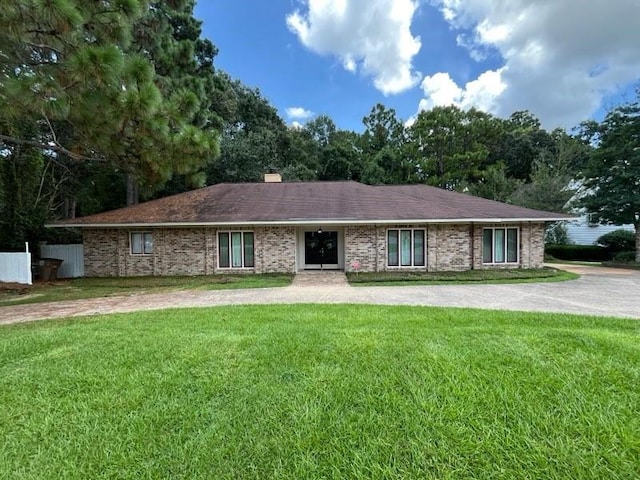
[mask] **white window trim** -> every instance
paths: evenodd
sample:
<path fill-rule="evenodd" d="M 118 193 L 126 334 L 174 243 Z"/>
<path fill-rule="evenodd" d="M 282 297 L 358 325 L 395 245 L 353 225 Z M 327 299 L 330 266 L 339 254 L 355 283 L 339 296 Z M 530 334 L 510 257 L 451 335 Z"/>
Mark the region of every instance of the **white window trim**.
<path fill-rule="evenodd" d="M 254 230 L 220 230 L 216 232 L 216 240 L 217 244 L 216 253 L 216 262 L 218 270 L 254 270 L 256 261 L 255 243 L 256 237 Z M 242 267 L 234 267 L 232 264 L 231 239 L 233 233 L 241 233 L 241 239 L 242 246 L 241 250 L 242 258 Z M 220 235 L 225 233 L 229 235 L 229 267 L 224 267 L 220 266 Z M 249 233 L 253 234 L 254 265 L 249 267 L 245 266 L 245 261 L 244 238 L 245 233 Z"/>
<path fill-rule="evenodd" d="M 155 252 L 155 244 L 153 238 L 153 231 L 129 231 L 129 251 L 130 255 L 135 256 L 153 256 L 154 252 L 148 253 L 145 250 L 145 244 L 144 237 L 146 234 L 151 235 L 153 248 Z M 138 234 L 142 235 L 142 253 L 133 253 L 133 234 Z"/>
<path fill-rule="evenodd" d="M 426 268 L 427 262 L 427 237 L 425 228 L 402 228 L 388 228 L 385 233 L 386 259 L 386 267 L 390 269 L 405 269 Z M 401 239 L 400 231 L 407 230 L 411 231 L 411 246 L 410 250 L 411 258 L 411 265 L 402 265 Z M 398 261 L 399 265 L 389 265 L 389 231 L 398 231 Z M 415 265 L 415 260 L 414 256 L 415 250 L 415 231 L 423 231 L 423 265 Z"/>
<path fill-rule="evenodd" d="M 501 226 L 497 227 L 483 227 L 482 234 L 482 247 L 481 256 L 483 265 L 516 265 L 520 264 L 520 228 L 513 226 Z M 505 262 L 484 262 L 484 234 L 485 230 L 492 230 L 492 259 L 495 260 L 495 230 L 505 230 L 504 243 Z M 508 236 L 506 231 L 510 229 L 516 229 L 516 262 L 511 262 L 507 261 L 508 256 L 507 251 Z"/>

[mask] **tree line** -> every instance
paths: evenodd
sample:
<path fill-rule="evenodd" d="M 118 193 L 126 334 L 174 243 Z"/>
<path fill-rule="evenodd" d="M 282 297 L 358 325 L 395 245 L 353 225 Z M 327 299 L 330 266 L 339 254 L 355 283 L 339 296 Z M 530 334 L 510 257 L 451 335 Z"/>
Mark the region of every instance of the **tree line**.
<path fill-rule="evenodd" d="M 573 204 L 586 207 L 598 221 L 636 224 L 636 241 L 640 244 L 640 96 L 612 110 L 602 122 L 585 121 L 574 131 L 546 130 L 532 113 L 520 110 L 505 120 L 475 109 L 464 110 L 451 105 L 420 112 L 410 124 L 399 118 L 394 110 L 378 103 L 363 119 L 362 132 L 340 130 L 329 116 L 321 115 L 298 127 L 288 126 L 261 93 L 215 67 L 216 46 L 209 40 L 201 38 L 201 22 L 193 17 L 194 0 L 106 0 L 99 2 L 8 0 L 0 9 L 0 249 L 19 249 L 26 241 L 53 240 L 54 233 L 42 228 L 46 221 L 90 214 L 215 183 L 260 181 L 264 172 L 279 171 L 285 181 L 354 180 L 369 184 L 402 184 L 421 183 L 538 209 L 562 212 L 571 198 L 581 197 Z"/>

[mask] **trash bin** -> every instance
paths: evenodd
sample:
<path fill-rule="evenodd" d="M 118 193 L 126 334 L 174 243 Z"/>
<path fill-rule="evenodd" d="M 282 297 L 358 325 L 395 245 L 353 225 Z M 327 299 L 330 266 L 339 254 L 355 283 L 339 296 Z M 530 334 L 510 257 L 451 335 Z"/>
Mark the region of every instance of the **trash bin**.
<path fill-rule="evenodd" d="M 52 258 L 41 258 L 39 262 L 39 278 L 43 281 L 49 281 L 57 279 L 57 272 L 63 260 Z"/>

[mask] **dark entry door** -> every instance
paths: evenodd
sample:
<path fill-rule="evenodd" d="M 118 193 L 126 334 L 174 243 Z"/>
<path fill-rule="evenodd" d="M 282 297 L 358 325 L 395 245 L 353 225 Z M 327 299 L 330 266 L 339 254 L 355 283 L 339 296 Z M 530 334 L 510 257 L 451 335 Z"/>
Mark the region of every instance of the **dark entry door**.
<path fill-rule="evenodd" d="M 305 232 L 305 265 L 309 268 L 320 268 L 324 267 L 333 268 L 337 268 L 338 264 L 338 232 L 334 231 L 323 231 L 321 232 Z"/>

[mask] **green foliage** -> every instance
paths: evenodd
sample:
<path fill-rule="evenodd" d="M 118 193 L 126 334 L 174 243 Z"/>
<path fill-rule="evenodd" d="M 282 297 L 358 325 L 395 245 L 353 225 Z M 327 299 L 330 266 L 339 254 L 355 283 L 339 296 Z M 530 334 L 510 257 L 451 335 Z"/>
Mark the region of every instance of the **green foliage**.
<path fill-rule="evenodd" d="M 372 108 L 369 115 L 363 118 L 365 130 L 360 139 L 362 154 L 360 177 L 360 181 L 367 184 L 386 184 L 409 183 L 416 180 L 412 173 L 414 169 L 410 160 L 406 154 L 407 138 L 404 126 L 397 117 L 395 109 L 387 109 L 383 104 L 378 104 Z"/>
<path fill-rule="evenodd" d="M 498 480 L 526 478 L 627 479 L 640 477 L 637 449 L 640 364 L 639 321 L 554 314 L 412 307 L 328 305 L 270 306 L 261 305 L 146 312 L 0 327 L 0 436 L 11 441 L 0 442 L 0 478 L 214 478 L 222 480 L 252 478 L 402 478 L 413 479 L 490 478 Z"/>
<path fill-rule="evenodd" d="M 635 247 L 635 237 L 634 233 L 623 229 L 619 229 L 600 236 L 597 240 L 597 243 L 601 246 L 608 249 L 611 252 L 615 253 L 625 251 L 634 251 Z"/>
<path fill-rule="evenodd" d="M 566 209 L 568 203 L 575 193 L 573 189 L 569 188 L 570 177 L 565 171 L 559 170 L 542 162 L 536 162 L 533 169 L 530 183 L 521 183 L 518 188 L 514 191 L 510 198 L 511 203 L 530 208 L 553 212 L 560 212 Z"/>
<path fill-rule="evenodd" d="M 503 133 L 499 138 L 490 154 L 491 161 L 501 161 L 505 164 L 508 176 L 517 179 L 525 181 L 529 179 L 533 171 L 535 163 L 541 159 L 553 157 L 554 145 L 553 138 L 542 128 L 538 119 L 528 111 L 519 111 L 513 113 L 510 118 L 503 122 Z"/>
<path fill-rule="evenodd" d="M 565 222 L 553 222 L 545 228 L 545 244 L 567 245 L 571 243 L 569 238 L 567 226 Z"/>
<path fill-rule="evenodd" d="M 581 261 L 591 261 L 596 262 L 609 260 L 611 256 L 607 249 L 597 245 L 577 245 L 547 244 L 545 247 L 545 254 L 560 260 Z"/>
<path fill-rule="evenodd" d="M 288 166 L 285 151 L 288 139 L 288 133 L 284 123 L 275 110 L 257 89 L 248 88 L 238 81 L 229 84 L 234 103 L 230 117 L 226 119 L 221 138 L 221 152 L 219 160 L 206 168 L 207 183 L 234 182 L 256 182 L 261 180 L 263 174 L 271 170 Z"/>
<path fill-rule="evenodd" d="M 421 182 L 451 190 L 458 189 L 463 182 L 473 183 L 482 176 L 482 169 L 488 157 L 490 141 L 492 137 L 489 133 L 498 128 L 493 117 L 473 109 L 466 112 L 455 106 L 436 107 L 428 111 L 421 111 L 408 132 L 411 145 L 410 150 L 415 162 L 409 175 L 416 175 Z"/>
<path fill-rule="evenodd" d="M 124 177 L 136 182 L 135 191 L 140 187 L 150 192 L 177 174 L 201 184 L 203 180 L 202 167 L 217 157 L 218 135 L 212 128 L 214 113 L 209 112 L 208 93 L 213 93 L 216 85 L 210 62 L 215 50 L 210 43 L 199 39 L 199 22 L 192 17 L 194 1 L 156 2 L 125 0 L 93 2 L 9 0 L 0 5 L 0 72 L 4 79 L 0 86 L 0 140 L 8 146 L 27 145 L 38 148 L 45 153 L 55 151 L 56 162 L 70 172 L 63 182 L 52 182 L 61 198 L 60 204 L 69 203 L 76 205 L 84 187 L 92 183 L 88 173 L 94 167 L 78 168 L 78 163 L 105 163 Z M 30 125 L 30 130 L 13 128 L 15 124 Z M 57 212 L 73 216 L 74 212 Z"/>
<path fill-rule="evenodd" d="M 597 221 L 618 224 L 631 224 L 635 226 L 636 261 L 640 263 L 640 183 L 638 179 L 640 175 L 640 89 L 638 89 L 635 102 L 622 105 L 611 111 L 597 127 L 592 125 L 591 130 L 599 144 L 597 149 L 592 152 L 587 166 L 584 171 L 584 184 L 586 195 L 581 199 L 581 204 Z"/>
<path fill-rule="evenodd" d="M 619 263 L 630 263 L 635 262 L 635 250 L 629 250 L 625 251 L 621 251 L 617 252 L 613 255 L 612 261 Z"/>
<path fill-rule="evenodd" d="M 41 176 L 44 172 L 45 161 L 41 152 L 36 149 L 28 147 L 19 147 L 12 150 L 10 154 L 0 161 L 0 189 L 3 193 L 3 200 L 0 204 L 0 251 L 24 251 L 26 242 L 34 242 L 38 240 L 38 235 L 42 232 L 47 213 L 46 206 L 42 204 L 45 199 L 40 197 L 44 192 L 39 191 Z"/>
<path fill-rule="evenodd" d="M 467 191 L 469 194 L 493 200 L 505 202 L 509 201 L 514 192 L 521 188 L 524 182 L 521 180 L 508 176 L 505 165 L 501 163 L 497 163 L 489 166 L 482 174 L 476 183 L 469 184 L 463 183 L 459 186 L 461 191 Z"/>
<path fill-rule="evenodd" d="M 39 0 L 10 0 L 0 5 L 0 49 L 3 53 L 0 65 L 3 81 L 0 85 L 0 130 L 10 142 L 38 141 L 45 143 L 41 136 L 15 137 L 6 134 L 9 126 L 17 121 L 35 125 L 40 122 L 51 130 L 42 132 L 52 143 L 49 147 L 73 156 L 90 155 L 95 145 L 93 137 L 101 137 L 106 126 L 104 117 L 94 113 L 111 111 L 124 92 L 127 58 L 123 51 L 130 44 L 132 23 L 141 9 L 132 7 L 132 2 L 105 1 L 101 2 L 73 2 L 66 0 L 49 1 Z M 59 138 L 55 131 L 63 125 L 73 125 L 73 136 L 68 139 Z"/>

